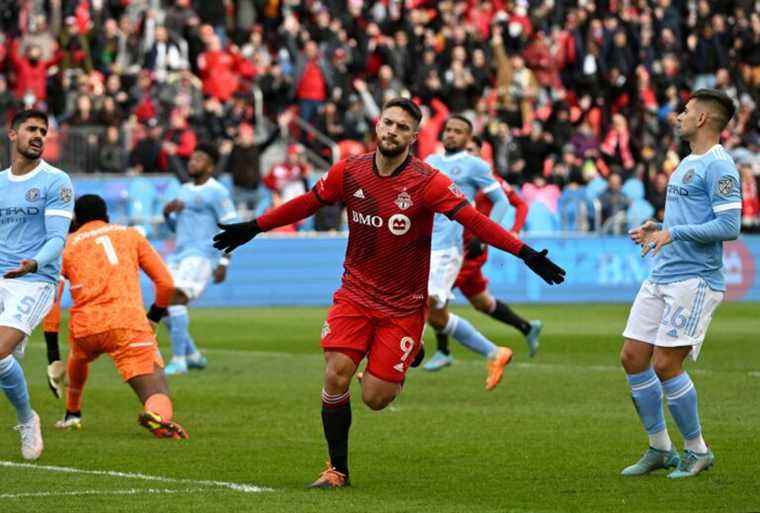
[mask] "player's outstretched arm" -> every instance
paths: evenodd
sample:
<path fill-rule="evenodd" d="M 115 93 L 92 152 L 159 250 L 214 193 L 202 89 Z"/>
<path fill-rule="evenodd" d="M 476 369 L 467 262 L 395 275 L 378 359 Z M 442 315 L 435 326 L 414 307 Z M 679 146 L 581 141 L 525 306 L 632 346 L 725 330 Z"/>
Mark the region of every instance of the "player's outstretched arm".
<path fill-rule="evenodd" d="M 313 191 L 309 191 L 264 214 L 258 218 L 248 222 L 218 225 L 222 231 L 213 237 L 214 247 L 227 253 L 231 253 L 239 246 L 248 242 L 261 232 L 265 232 L 275 228 L 292 224 L 312 215 L 324 205 Z"/>
<path fill-rule="evenodd" d="M 559 284 L 564 281 L 566 272 L 547 257 L 548 250 L 536 251 L 468 204 L 459 210 L 452 218 L 464 226 L 485 243 L 513 254 L 522 259 L 528 267 L 548 284 Z"/>

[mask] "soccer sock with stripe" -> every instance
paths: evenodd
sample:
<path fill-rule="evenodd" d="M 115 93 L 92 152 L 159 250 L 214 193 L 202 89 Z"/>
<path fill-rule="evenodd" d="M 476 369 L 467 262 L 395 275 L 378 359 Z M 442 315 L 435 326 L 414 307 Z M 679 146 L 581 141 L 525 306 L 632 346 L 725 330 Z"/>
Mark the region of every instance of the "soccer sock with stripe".
<path fill-rule="evenodd" d="M 698 408 L 697 392 L 687 372 L 681 374 L 662 383 L 669 409 L 685 441 L 685 449 L 700 453 L 706 453 L 708 449 L 702 437 Z"/>
<path fill-rule="evenodd" d="M 323 388 L 322 395 L 322 419 L 325 438 L 327 442 L 331 465 L 338 471 L 348 476 L 348 440 L 352 417 L 350 401 L 350 391 L 335 395 L 330 395 Z"/>
<path fill-rule="evenodd" d="M 83 390 L 89 374 L 89 365 L 87 361 L 83 359 L 74 357 L 70 351 L 67 363 L 68 387 L 67 385 L 66 406 L 67 410 L 71 412 L 81 412 L 81 406 Z"/>
<path fill-rule="evenodd" d="M 189 319 L 187 307 L 183 305 L 173 305 L 168 308 L 170 337 L 173 357 L 174 360 L 181 361 L 185 361 L 188 341 L 190 337 L 189 332 Z"/>
<path fill-rule="evenodd" d="M 627 375 L 627 379 L 630 386 L 634 405 L 649 438 L 649 445 L 653 448 L 664 451 L 670 450 L 672 446 L 666 427 L 664 416 L 662 398 L 662 385 L 653 368 L 649 368 L 641 373 Z"/>
<path fill-rule="evenodd" d="M 450 355 L 449 342 L 449 338 L 447 334 L 440 332 L 436 332 L 437 350 L 442 353 L 446 355 Z"/>
<path fill-rule="evenodd" d="M 33 417 L 29 396 L 28 389 L 23 370 L 12 354 L 0 360 L 0 386 L 9 400 L 16 410 L 18 422 L 22 424 L 29 422 Z"/>
<path fill-rule="evenodd" d="M 449 319 L 442 333 L 451 335 L 459 342 L 466 347 L 488 358 L 496 354 L 498 348 L 473 327 L 467 320 L 453 314 L 449 313 Z"/>
<path fill-rule="evenodd" d="M 531 326 L 529 322 L 518 315 L 506 304 L 497 299 L 494 302 L 493 310 L 487 314 L 497 320 L 514 327 L 524 335 L 528 334 L 531 328 Z"/>

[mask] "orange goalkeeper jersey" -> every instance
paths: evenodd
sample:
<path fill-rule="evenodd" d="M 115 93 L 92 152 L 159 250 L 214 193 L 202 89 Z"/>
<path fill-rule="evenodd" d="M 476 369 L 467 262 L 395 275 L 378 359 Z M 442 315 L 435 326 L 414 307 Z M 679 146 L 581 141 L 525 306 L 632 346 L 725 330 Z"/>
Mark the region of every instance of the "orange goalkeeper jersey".
<path fill-rule="evenodd" d="M 140 284 L 140 269 L 146 272 L 156 286 L 155 304 L 160 307 L 167 307 L 174 289 L 172 277 L 161 257 L 142 234 L 133 228 L 92 220 L 68 237 L 63 253 L 62 275 L 69 281 L 73 304 L 71 309 L 70 330 L 72 338 L 79 338 L 120 328 L 142 331 L 152 331 L 144 307 Z M 50 322 L 60 317 L 58 300 L 44 329 L 51 327 Z"/>

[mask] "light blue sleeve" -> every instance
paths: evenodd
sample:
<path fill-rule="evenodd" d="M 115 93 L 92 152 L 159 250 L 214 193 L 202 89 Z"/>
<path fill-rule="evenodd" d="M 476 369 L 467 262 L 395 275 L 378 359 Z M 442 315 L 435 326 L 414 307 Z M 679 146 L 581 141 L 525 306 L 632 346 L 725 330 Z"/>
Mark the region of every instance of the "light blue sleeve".
<path fill-rule="evenodd" d="M 74 196 L 72 183 L 68 176 L 62 173 L 54 175 L 46 191 L 45 220 L 45 243 L 33 258 L 38 263 L 38 268 L 49 264 L 59 257 L 63 249 L 71 220 L 73 216 Z"/>
<path fill-rule="evenodd" d="M 733 163 L 727 160 L 717 159 L 708 166 L 705 173 L 705 183 L 710 205 L 717 218 L 705 223 L 673 226 L 669 229 L 672 240 L 691 241 L 701 243 L 706 243 L 730 240 L 734 240 L 739 236 L 741 223 L 741 208 L 742 204 L 741 187 L 738 171 Z"/>
<path fill-rule="evenodd" d="M 70 220 L 64 217 L 58 216 L 46 216 L 45 220 L 46 236 L 46 241 L 42 247 L 33 258 L 37 263 L 38 269 L 53 262 L 60 256 L 65 244 L 65 237 L 68 232 Z"/>
<path fill-rule="evenodd" d="M 58 173 L 52 175 L 46 193 L 45 216 L 61 216 L 69 219 L 73 218 L 74 198 L 74 192 L 71 180 L 65 173 Z"/>
<path fill-rule="evenodd" d="M 740 210 L 730 210 L 719 213 L 715 219 L 703 224 L 681 225 L 670 228 L 670 233 L 672 240 L 679 241 L 690 241 L 704 244 L 721 241 L 734 240 L 738 238 L 740 231 Z"/>
<path fill-rule="evenodd" d="M 481 160 L 478 163 L 472 176 L 477 185 L 476 189 L 485 194 L 494 205 L 489 216 L 492 221 L 500 224 L 509 209 L 509 203 L 507 197 L 498 181 L 494 178 L 490 167 L 485 161 Z"/>
<path fill-rule="evenodd" d="M 708 165 L 705 174 L 705 181 L 712 210 L 716 215 L 722 212 L 734 210 L 740 211 L 742 206 L 741 185 L 740 177 L 737 169 L 734 163 L 730 160 L 716 159 Z"/>

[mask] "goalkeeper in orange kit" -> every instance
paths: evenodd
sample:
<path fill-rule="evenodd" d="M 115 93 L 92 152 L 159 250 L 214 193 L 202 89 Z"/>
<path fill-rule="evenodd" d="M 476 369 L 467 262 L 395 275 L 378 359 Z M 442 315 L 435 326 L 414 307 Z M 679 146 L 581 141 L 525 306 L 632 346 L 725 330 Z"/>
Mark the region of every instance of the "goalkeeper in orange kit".
<path fill-rule="evenodd" d="M 133 389 L 145 406 L 137 421 L 159 438 L 188 438 L 187 433 L 180 425 L 172 421 L 173 408 L 163 370 L 163 361 L 158 350 L 154 327 L 164 315 L 174 289 L 173 280 L 164 262 L 145 237 L 136 229 L 109 223 L 105 201 L 100 196 L 88 194 L 78 198 L 74 208 L 75 231 L 69 235 L 63 253 L 62 276 L 69 281 L 73 304 L 70 315 L 70 348 L 67 365 L 68 385 L 66 392 L 66 413 L 64 419 L 55 424 L 60 428 L 80 428 L 82 395 L 91 362 L 105 352 L 110 356 L 122 377 Z M 148 275 L 155 285 L 156 298 L 146 317 L 140 286 L 140 268 Z M 44 328 L 48 338 L 56 331 L 60 318 L 61 287 L 53 309 L 48 316 Z"/>

